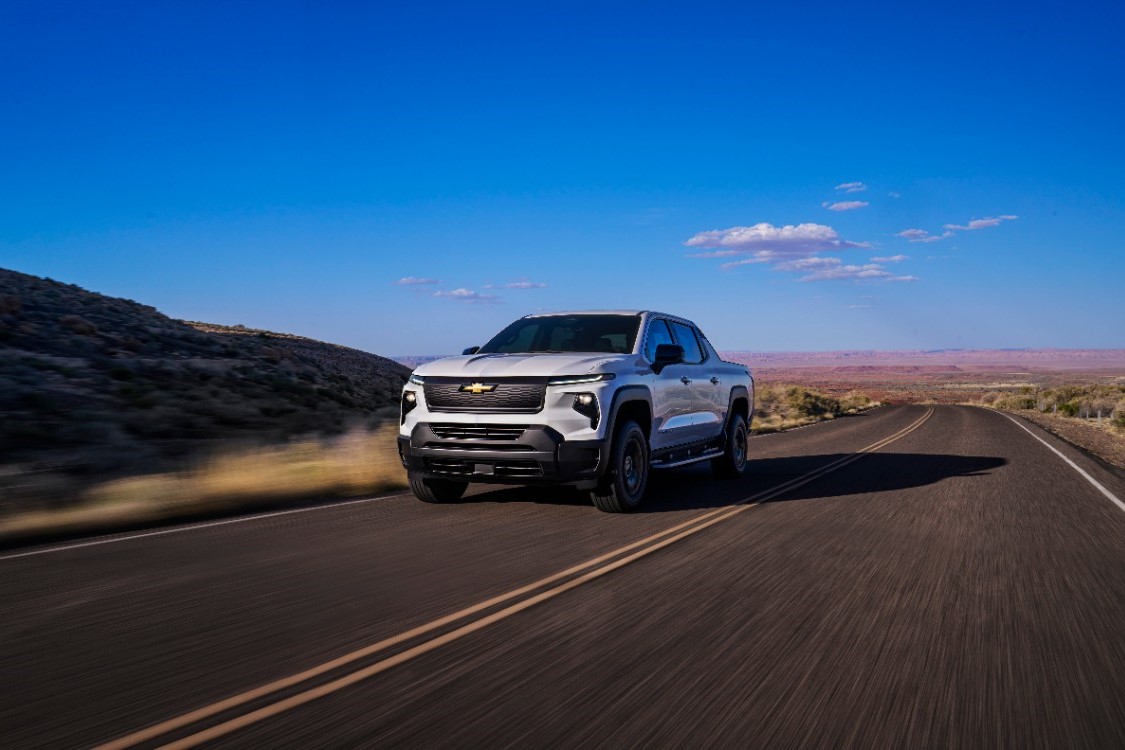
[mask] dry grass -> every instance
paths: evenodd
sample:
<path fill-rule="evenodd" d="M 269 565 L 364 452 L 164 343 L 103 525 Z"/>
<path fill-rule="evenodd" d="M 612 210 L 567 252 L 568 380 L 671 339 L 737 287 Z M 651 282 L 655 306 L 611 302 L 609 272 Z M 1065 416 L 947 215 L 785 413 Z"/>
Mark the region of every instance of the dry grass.
<path fill-rule="evenodd" d="M 187 471 L 136 476 L 100 484 L 84 492 L 81 501 L 69 507 L 25 512 L 0 521 L 0 540 L 46 533 L 68 533 L 90 529 L 129 525 L 250 508 L 286 500 L 355 497 L 405 486 L 405 474 L 398 459 L 393 425 L 372 432 L 356 430 L 336 439 L 310 439 L 273 447 L 244 450 L 212 458 Z"/>
<path fill-rule="evenodd" d="M 756 388 L 756 403 L 751 427 L 753 432 L 761 434 L 780 431 L 842 416 L 851 415 L 879 405 L 865 394 L 853 391 L 838 397 L 802 386 L 782 384 L 762 384 Z"/>

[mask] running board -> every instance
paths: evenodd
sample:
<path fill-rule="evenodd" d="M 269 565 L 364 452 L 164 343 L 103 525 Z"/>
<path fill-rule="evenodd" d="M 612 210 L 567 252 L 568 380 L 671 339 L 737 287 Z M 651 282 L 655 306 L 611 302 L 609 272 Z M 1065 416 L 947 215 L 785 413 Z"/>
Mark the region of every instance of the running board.
<path fill-rule="evenodd" d="M 655 462 L 651 465 L 653 469 L 667 469 L 679 467 L 722 456 L 724 451 L 721 449 L 713 449 L 705 453 L 680 460 L 672 462 Z"/>

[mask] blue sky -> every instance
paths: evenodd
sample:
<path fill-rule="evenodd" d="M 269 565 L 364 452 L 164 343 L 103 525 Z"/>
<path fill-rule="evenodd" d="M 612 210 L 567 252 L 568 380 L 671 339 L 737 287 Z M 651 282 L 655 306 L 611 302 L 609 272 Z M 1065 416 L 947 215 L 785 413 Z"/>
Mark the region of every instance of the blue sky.
<path fill-rule="evenodd" d="M 1041 7 L 1024 4 L 904 5 L 693 3 L 291 4 L 5 2 L 0 9 L 0 176 L 0 265 L 155 305 L 172 316 L 293 332 L 385 354 L 450 352 L 483 341 L 514 317 L 542 309 L 654 307 L 696 318 L 719 348 L 763 350 L 1054 346 L 1125 347 L 1125 143 L 1125 48 L 1118 39 L 1125 17 L 1120 2 Z"/>

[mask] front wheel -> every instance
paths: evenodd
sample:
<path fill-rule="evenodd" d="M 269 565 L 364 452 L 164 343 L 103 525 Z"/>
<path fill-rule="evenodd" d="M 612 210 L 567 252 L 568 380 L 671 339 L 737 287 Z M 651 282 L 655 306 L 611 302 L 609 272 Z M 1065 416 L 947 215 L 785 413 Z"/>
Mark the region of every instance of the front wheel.
<path fill-rule="evenodd" d="M 733 414 L 730 420 L 726 436 L 726 442 L 723 455 L 713 458 L 711 464 L 714 475 L 720 478 L 731 479 L 739 477 L 744 473 L 747 456 L 747 448 L 748 428 L 745 420 L 740 414 Z"/>
<path fill-rule="evenodd" d="M 444 503 L 453 502 L 461 498 L 467 487 L 467 483 L 448 480 L 424 478 L 420 475 L 412 472 L 408 476 L 409 485 L 413 493 L 418 499 L 428 503 Z"/>
<path fill-rule="evenodd" d="M 636 422 L 627 421 L 617 430 L 610 453 L 610 462 L 605 475 L 597 487 L 591 493 L 592 502 L 600 510 L 607 512 L 630 512 L 639 507 L 645 492 L 649 470 L 649 454 L 646 436 Z"/>

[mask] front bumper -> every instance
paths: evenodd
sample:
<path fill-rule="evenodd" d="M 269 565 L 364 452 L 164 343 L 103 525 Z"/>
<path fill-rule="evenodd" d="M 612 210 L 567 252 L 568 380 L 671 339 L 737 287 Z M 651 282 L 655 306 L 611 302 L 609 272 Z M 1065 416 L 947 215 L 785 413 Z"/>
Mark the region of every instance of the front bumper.
<path fill-rule="evenodd" d="M 406 470 L 426 477 L 503 484 L 572 484 L 587 488 L 595 485 L 602 469 L 607 463 L 608 442 L 604 440 L 585 440 L 567 441 L 559 432 L 545 425 L 527 425 L 518 435 L 503 439 L 457 436 L 439 436 L 429 423 L 419 423 L 414 426 L 409 437 L 400 435 L 398 441 L 400 457 Z"/>

